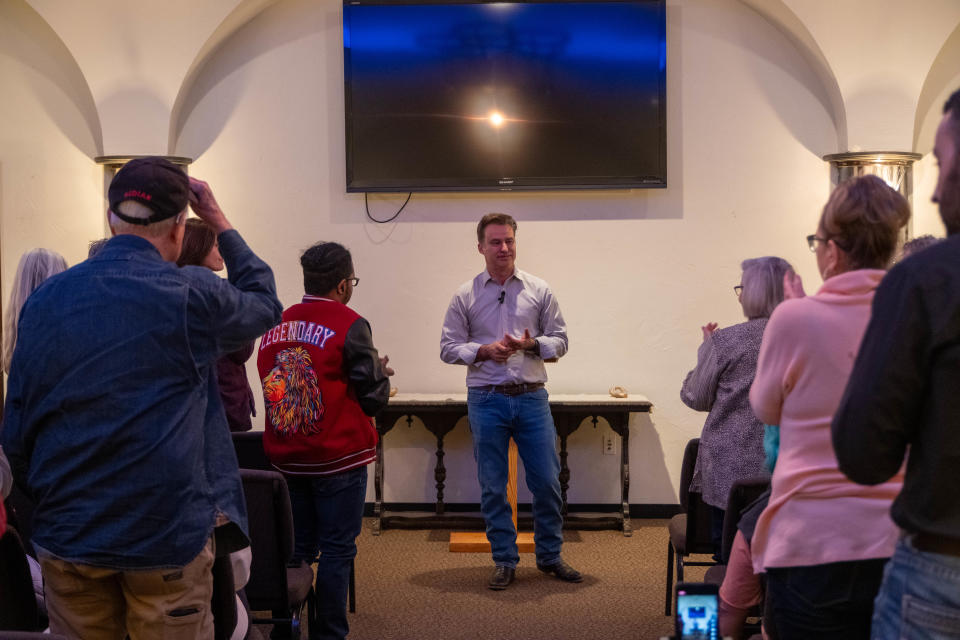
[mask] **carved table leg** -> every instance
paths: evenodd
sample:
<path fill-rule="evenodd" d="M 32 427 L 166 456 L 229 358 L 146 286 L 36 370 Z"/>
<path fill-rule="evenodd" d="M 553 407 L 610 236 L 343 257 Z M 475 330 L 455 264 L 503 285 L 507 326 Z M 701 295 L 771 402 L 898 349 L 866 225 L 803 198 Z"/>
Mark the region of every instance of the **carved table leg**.
<path fill-rule="evenodd" d="M 375 490 L 374 517 L 373 528 L 373 535 L 380 535 L 382 528 L 383 506 L 383 439 L 381 435 L 377 442 L 376 448 L 377 454 L 375 464 L 375 476 L 374 480 Z"/>
<path fill-rule="evenodd" d="M 443 440 L 443 436 L 437 436 L 437 451 L 436 453 L 437 461 L 435 469 L 435 477 L 437 493 L 436 510 L 436 515 L 444 515 L 445 508 L 444 503 L 444 492 L 446 473 L 445 467 L 443 461 L 444 457 Z"/>
<path fill-rule="evenodd" d="M 621 456 L 622 510 L 623 525 L 622 530 L 625 537 L 632 537 L 632 526 L 630 518 L 629 493 L 629 415 L 624 420 L 621 431 Z"/>
<path fill-rule="evenodd" d="M 568 511 L 567 495 L 567 491 L 569 487 L 570 471 L 567 462 L 568 453 L 567 450 L 567 435 L 565 431 L 560 434 L 560 450 L 559 454 L 560 464 L 560 469 L 559 478 L 562 501 L 561 515 L 565 517 Z"/>

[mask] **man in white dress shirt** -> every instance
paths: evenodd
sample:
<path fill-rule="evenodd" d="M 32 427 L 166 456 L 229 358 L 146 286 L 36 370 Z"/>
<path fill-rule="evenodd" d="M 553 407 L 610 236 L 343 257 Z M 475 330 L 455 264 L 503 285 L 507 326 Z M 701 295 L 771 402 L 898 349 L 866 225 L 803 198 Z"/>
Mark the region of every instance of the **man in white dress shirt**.
<path fill-rule="evenodd" d="M 545 281 L 515 268 L 517 224 L 511 216 L 493 212 L 484 216 L 477 226 L 478 249 L 485 259 L 487 269 L 458 289 L 446 313 L 441 338 L 441 358 L 445 363 L 467 365 L 468 411 L 481 490 L 481 506 L 496 568 L 487 585 L 492 590 L 503 590 L 513 581 L 519 557 L 511 509 L 506 497 L 509 439 L 514 438 L 525 469 L 527 485 L 532 492 L 536 561 L 538 569 L 567 582 L 580 582 L 583 576 L 561 560 L 562 528 L 559 459 L 556 450 L 556 433 L 544 384 L 547 378 L 543 360 L 559 358 L 567 352 L 566 328 L 557 302 Z"/>

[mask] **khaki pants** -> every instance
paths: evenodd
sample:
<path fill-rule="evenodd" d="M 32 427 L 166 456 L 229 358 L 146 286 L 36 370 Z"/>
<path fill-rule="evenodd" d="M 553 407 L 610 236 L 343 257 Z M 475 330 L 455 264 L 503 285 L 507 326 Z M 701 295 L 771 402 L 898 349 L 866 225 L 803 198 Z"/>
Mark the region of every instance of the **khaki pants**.
<path fill-rule="evenodd" d="M 132 640 L 213 638 L 213 619 L 210 607 L 212 592 L 211 568 L 214 560 L 212 537 L 197 557 L 181 569 L 125 571 L 70 563 L 42 553 L 40 559 L 51 632 L 84 640 L 123 640 L 128 633 Z"/>

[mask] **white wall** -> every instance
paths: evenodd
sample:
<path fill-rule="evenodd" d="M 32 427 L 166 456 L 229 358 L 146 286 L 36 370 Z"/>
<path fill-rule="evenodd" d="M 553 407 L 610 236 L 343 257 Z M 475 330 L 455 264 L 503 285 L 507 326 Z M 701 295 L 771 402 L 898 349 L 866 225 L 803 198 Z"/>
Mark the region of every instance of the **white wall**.
<path fill-rule="evenodd" d="M 0 6 L 0 173 L 0 271 L 3 280 L 2 295 L 6 301 L 20 256 L 26 250 L 43 247 L 59 251 L 71 265 L 86 257 L 86 242 L 103 235 L 103 171 L 90 160 L 97 154 L 98 124 L 89 94 L 70 55 L 46 24 L 21 2 L 2 2 Z"/>
<path fill-rule="evenodd" d="M 700 325 L 712 319 L 726 325 L 741 320 L 732 287 L 739 282 L 739 260 L 774 253 L 791 260 L 814 287 L 817 280 L 803 237 L 812 231 L 829 188 L 829 172 L 818 156 L 836 149 L 835 131 L 818 82 L 778 30 L 734 0 L 668 3 L 668 190 L 470 195 L 415 195 L 397 222 L 378 226 L 366 220 L 362 196 L 344 194 L 342 59 L 339 6 L 302 0 L 277 4 L 231 38 L 201 71 L 175 154 L 199 157 L 191 171 L 212 183 L 222 204 L 252 245 L 276 269 L 283 304 L 294 304 L 302 293 L 298 253 L 315 240 L 338 240 L 352 249 L 360 282 L 352 304 L 373 323 L 375 342 L 397 368 L 394 384 L 404 391 L 447 392 L 463 391 L 465 370 L 439 362 L 440 324 L 454 288 L 484 268 L 475 248 L 475 223 L 488 210 L 508 211 L 518 219 L 518 264 L 552 283 L 569 326 L 571 353 L 549 369 L 551 391 L 603 393 L 615 383 L 648 396 L 655 405 L 653 416 L 635 416 L 631 426 L 632 503 L 674 503 L 679 463 L 686 440 L 697 435 L 704 416 L 684 408 L 677 397 L 684 374 L 694 363 Z M 387 436 L 387 500 L 423 502 L 433 498 L 433 440 L 419 425 L 409 430 L 401 423 Z M 571 502 L 615 502 L 618 497 L 615 458 L 601 456 L 600 436 L 587 423 L 571 438 Z M 467 429 L 462 423 L 447 442 L 447 501 L 479 500 Z M 371 197 L 371 208 L 383 218 L 400 204 L 402 197 Z"/>
<path fill-rule="evenodd" d="M 728 325 L 742 320 L 733 292 L 742 258 L 778 254 L 794 264 L 812 291 L 820 284 L 803 236 L 812 232 L 829 189 L 829 169 L 820 156 L 839 150 L 829 97 L 803 57 L 780 31 L 737 0 L 668 0 L 668 189 L 660 190 L 415 195 L 397 222 L 379 226 L 365 219 L 362 195 L 345 194 L 340 2 L 279 1 L 225 41 L 199 71 L 175 128 L 179 135 L 170 153 L 197 158 L 190 172 L 210 182 L 222 206 L 253 248 L 274 267 L 283 304 L 295 304 L 302 293 L 298 253 L 317 240 L 338 240 L 351 248 L 360 281 L 352 305 L 372 322 L 375 341 L 397 369 L 394 384 L 407 393 L 463 391 L 465 369 L 440 363 L 438 342 L 443 314 L 455 287 L 484 268 L 475 248 L 475 224 L 483 213 L 500 209 L 519 219 L 518 266 L 551 282 L 569 326 L 571 353 L 548 369 L 552 393 L 603 393 L 615 383 L 653 400 L 654 412 L 631 420 L 631 503 L 675 503 L 682 447 L 699 433 L 704 417 L 679 403 L 679 386 L 694 361 L 702 323 L 712 320 Z M 20 251 L 39 243 L 62 252 L 72 264 L 85 255 L 87 241 L 102 234 L 101 170 L 91 162 L 100 132 L 87 95 L 74 86 L 78 70 L 60 41 L 18 0 L 0 4 L 0 200 L 3 293 L 6 297 Z M 433 499 L 434 440 L 422 427 L 398 424 L 387 437 L 387 501 L 428 502 Z M 571 503 L 618 502 L 616 458 L 601 455 L 600 435 L 587 423 L 570 439 Z M 479 498 L 467 429 L 462 423 L 446 441 L 447 502 L 476 502 Z M 927 202 L 936 173 L 926 157 L 915 175 L 915 202 Z M 371 196 L 371 208 L 379 217 L 393 212 L 403 197 Z M 934 209 L 927 204 L 922 229 L 938 230 Z M 922 124 L 939 118 L 939 105 Z"/>

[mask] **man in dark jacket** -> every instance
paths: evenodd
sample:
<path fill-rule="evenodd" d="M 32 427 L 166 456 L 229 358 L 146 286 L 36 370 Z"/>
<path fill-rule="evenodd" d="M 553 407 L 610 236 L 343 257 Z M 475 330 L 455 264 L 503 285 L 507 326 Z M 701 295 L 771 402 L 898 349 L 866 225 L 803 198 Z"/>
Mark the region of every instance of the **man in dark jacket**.
<path fill-rule="evenodd" d="M 875 604 L 871 635 L 874 640 L 905 638 L 960 638 L 960 503 L 956 495 L 960 480 L 960 249 L 960 90 L 948 99 L 936 136 L 934 153 L 941 167 L 934 197 L 948 234 L 948 239 L 902 261 L 885 276 L 875 295 L 872 315 L 843 399 L 832 423 L 833 442 L 841 470 L 856 483 L 873 484 L 884 482 L 898 471 L 909 453 L 903 489 L 891 507 L 892 518 L 905 532 L 885 570 L 884 579 Z"/>
<path fill-rule="evenodd" d="M 295 539 L 294 559 L 311 563 L 321 553 L 317 571 L 318 619 L 310 637 L 329 640 L 347 637 L 346 601 L 351 562 L 356 554 L 355 538 L 360 534 L 369 463 L 376 459 L 377 433 L 370 418 L 387 405 L 389 393 L 387 358 L 380 358 L 373 344 L 369 323 L 346 305 L 358 283 L 349 251 L 338 243 L 326 242 L 311 246 L 301 257 L 305 292 L 302 302 L 285 310 L 281 322 L 262 337 L 257 365 L 264 389 L 266 423 L 263 447 L 272 464 L 286 474 L 294 517 Z"/>
<path fill-rule="evenodd" d="M 95 257 L 47 280 L 24 304 L 8 385 L 2 440 L 19 485 L 33 495 L 36 505 L 32 543 L 39 553 L 52 632 L 76 638 L 212 638 L 211 595 L 214 527 L 218 525 L 217 552 L 228 552 L 246 544 L 246 512 L 236 459 L 217 390 L 214 369 L 217 358 L 251 340 L 277 322 L 281 309 L 270 268 L 254 255 L 223 214 L 206 182 L 191 179 L 164 158 L 134 159 L 122 168 L 109 186 L 109 222 L 114 236 Z M 214 229 L 231 277 L 225 281 L 206 269 L 178 269 L 174 263 L 180 252 L 188 205 Z"/>

